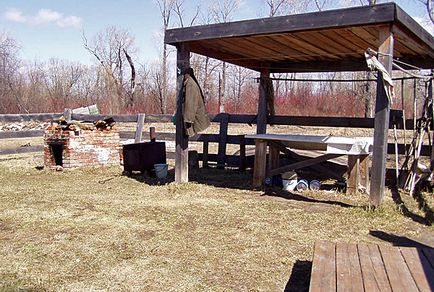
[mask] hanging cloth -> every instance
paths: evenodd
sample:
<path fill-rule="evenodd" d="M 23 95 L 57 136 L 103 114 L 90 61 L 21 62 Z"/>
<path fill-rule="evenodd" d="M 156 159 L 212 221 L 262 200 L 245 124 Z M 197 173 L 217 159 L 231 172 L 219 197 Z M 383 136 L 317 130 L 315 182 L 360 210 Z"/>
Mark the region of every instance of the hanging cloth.
<path fill-rule="evenodd" d="M 372 71 L 374 71 L 375 70 L 379 72 L 381 77 L 383 81 L 383 84 L 386 95 L 390 103 L 392 99 L 394 96 L 394 90 L 393 81 L 390 75 L 386 69 L 380 61 L 379 62 L 376 56 L 375 57 L 376 52 L 371 49 L 369 49 L 365 52 L 365 56 L 368 68 Z"/>
<path fill-rule="evenodd" d="M 189 137 L 193 136 L 197 133 L 203 131 L 210 126 L 210 121 L 205 109 L 204 100 L 203 100 L 199 86 L 191 76 L 189 75 L 185 81 L 185 94 L 184 117 L 184 122 L 188 124 L 186 127 L 187 134 Z"/>

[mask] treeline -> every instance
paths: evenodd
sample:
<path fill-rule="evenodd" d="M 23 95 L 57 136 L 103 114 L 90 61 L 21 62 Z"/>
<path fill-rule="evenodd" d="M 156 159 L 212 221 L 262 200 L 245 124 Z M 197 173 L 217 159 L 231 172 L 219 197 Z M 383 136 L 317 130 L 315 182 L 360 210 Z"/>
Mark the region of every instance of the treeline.
<path fill-rule="evenodd" d="M 116 27 L 109 27 L 92 36 L 83 35 L 83 46 L 96 62 L 90 66 L 65 60 L 53 59 L 42 62 L 19 59 L 20 48 L 13 36 L 0 32 L 0 113 L 60 112 L 65 108 L 73 108 L 93 104 L 97 104 L 101 112 L 106 114 L 143 112 L 148 113 L 173 113 L 175 107 L 176 85 L 175 66 L 171 56 L 175 55 L 173 49 L 163 44 L 163 36 L 161 35 L 162 52 L 160 60 L 149 64 L 137 58 L 137 49 L 134 36 L 127 30 Z M 374 76 L 364 73 L 332 73 L 312 76 L 303 74 L 279 74 L 271 76 L 280 80 L 273 81 L 277 114 L 300 115 L 327 115 L 364 116 L 371 117 L 373 113 L 373 97 L 375 93 L 375 82 L 341 82 L 337 83 L 326 81 L 336 79 L 372 79 Z M 257 72 L 193 54 L 191 64 L 202 87 L 206 100 L 208 113 L 228 112 L 233 113 L 256 113 L 258 96 Z M 204 1 L 209 7 L 200 7 L 201 2 L 195 7 L 186 7 L 183 0 L 157 0 L 162 19 L 163 30 L 174 26 L 180 27 L 192 25 L 231 21 L 241 2 L 234 0 L 225 0 L 210 2 Z M 266 0 L 269 17 L 315 9 L 322 10 L 324 5 L 334 1 L 310 1 Z M 325 82 L 298 82 L 296 78 L 323 78 Z M 411 93 L 411 86 L 407 86 L 406 92 Z M 395 107 L 400 107 L 400 101 L 396 100 Z M 374 0 L 363 4 L 375 4 Z M 405 94 L 407 99 L 411 98 L 411 94 Z M 185 13 L 186 10 L 194 13 Z"/>

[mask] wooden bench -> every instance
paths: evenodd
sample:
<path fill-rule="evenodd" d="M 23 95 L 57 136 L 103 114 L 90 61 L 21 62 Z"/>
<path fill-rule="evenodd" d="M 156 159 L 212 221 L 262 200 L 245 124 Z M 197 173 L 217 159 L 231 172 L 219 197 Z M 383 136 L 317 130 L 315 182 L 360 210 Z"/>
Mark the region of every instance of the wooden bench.
<path fill-rule="evenodd" d="M 315 243 L 310 284 L 310 291 L 422 291 L 434 291 L 434 249 L 428 248 L 395 247 L 372 244 L 361 244 L 333 243 L 325 241 L 319 241 Z"/>

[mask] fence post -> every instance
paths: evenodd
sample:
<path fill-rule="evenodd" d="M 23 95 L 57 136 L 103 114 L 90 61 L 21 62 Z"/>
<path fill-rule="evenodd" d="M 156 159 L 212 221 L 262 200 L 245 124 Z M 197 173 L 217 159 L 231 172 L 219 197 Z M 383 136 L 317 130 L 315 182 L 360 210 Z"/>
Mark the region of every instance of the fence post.
<path fill-rule="evenodd" d="M 72 119 L 72 109 L 66 108 L 65 107 L 63 115 L 65 119 L 65 121 L 70 122 Z"/>
<path fill-rule="evenodd" d="M 240 149 L 239 154 L 240 152 L 239 163 L 239 167 L 240 171 L 245 171 L 246 169 L 246 147 L 245 136 L 243 135 L 239 135 L 240 142 Z"/>
<path fill-rule="evenodd" d="M 228 128 L 229 118 L 229 114 L 225 113 L 221 113 L 223 114 L 220 114 L 221 119 L 220 123 L 219 138 L 218 154 L 217 163 L 217 168 L 221 169 L 225 169 L 226 159 L 227 138 Z"/>
<path fill-rule="evenodd" d="M 204 137 L 203 140 L 203 151 L 202 162 L 202 166 L 203 168 L 207 168 L 209 166 L 208 163 L 209 145 L 208 136 L 206 135 L 201 135 Z"/>
<path fill-rule="evenodd" d="M 140 143 L 142 138 L 142 134 L 144 125 L 145 114 L 138 114 L 137 117 L 137 122 L 135 136 L 135 143 Z"/>

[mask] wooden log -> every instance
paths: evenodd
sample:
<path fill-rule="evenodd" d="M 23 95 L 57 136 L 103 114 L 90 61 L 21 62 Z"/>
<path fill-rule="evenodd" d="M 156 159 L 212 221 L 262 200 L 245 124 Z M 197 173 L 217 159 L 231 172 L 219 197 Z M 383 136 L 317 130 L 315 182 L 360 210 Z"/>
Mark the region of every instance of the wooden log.
<path fill-rule="evenodd" d="M 370 204 L 375 207 L 379 206 L 383 201 L 385 181 L 387 150 L 387 145 L 389 122 L 390 104 L 383 85 L 382 74 L 378 71 L 377 92 L 375 110 L 375 117 L 374 140 L 372 162 L 372 174 L 370 190 Z M 393 50 L 393 34 L 390 26 L 384 26 L 379 29 L 379 36 L 380 46 L 378 50 L 380 54 L 379 56 L 379 60 L 385 67 L 390 75 L 392 70 Z"/>

